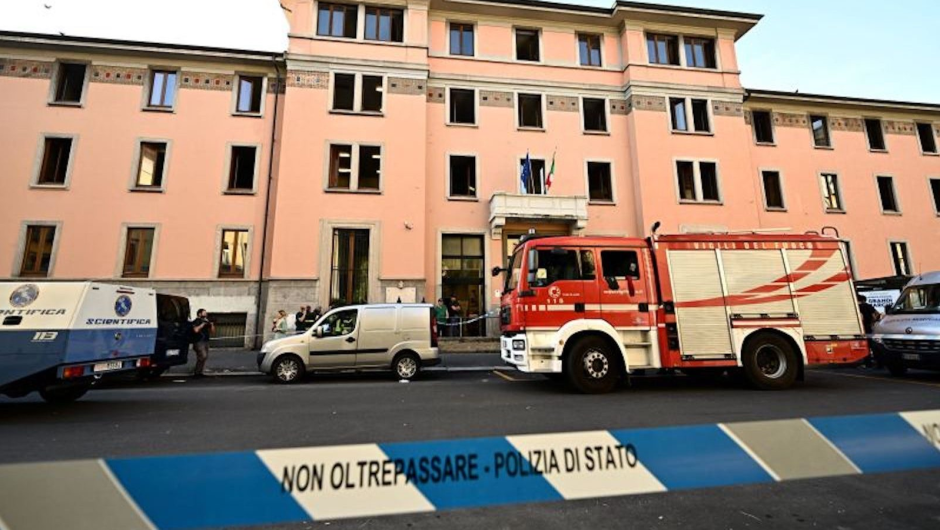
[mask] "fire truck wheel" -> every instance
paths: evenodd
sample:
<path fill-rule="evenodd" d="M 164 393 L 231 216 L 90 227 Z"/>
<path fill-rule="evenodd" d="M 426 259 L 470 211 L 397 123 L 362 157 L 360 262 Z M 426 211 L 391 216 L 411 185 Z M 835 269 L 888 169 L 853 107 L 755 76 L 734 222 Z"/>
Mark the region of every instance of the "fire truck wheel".
<path fill-rule="evenodd" d="M 748 339 L 745 349 L 743 358 L 744 372 L 747 379 L 753 387 L 764 390 L 781 390 L 790 387 L 796 380 L 799 370 L 799 363 L 797 355 L 790 343 L 783 338 L 773 333 L 758 333 Z"/>
<path fill-rule="evenodd" d="M 580 340 L 574 345 L 568 355 L 566 369 L 569 381 L 576 390 L 588 394 L 595 394 L 611 392 L 616 387 L 622 372 L 619 361 L 610 350 L 609 345 L 602 339 L 598 337 L 587 337 Z"/>

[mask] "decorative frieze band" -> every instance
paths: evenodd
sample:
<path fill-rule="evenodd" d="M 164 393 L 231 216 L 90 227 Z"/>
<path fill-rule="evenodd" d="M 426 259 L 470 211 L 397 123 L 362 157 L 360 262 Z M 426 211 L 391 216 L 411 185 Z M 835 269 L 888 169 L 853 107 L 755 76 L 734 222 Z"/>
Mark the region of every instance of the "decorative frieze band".
<path fill-rule="evenodd" d="M 148 73 L 147 69 L 115 66 L 99 65 L 92 66 L 91 82 L 114 84 L 144 86 Z"/>
<path fill-rule="evenodd" d="M 280 80 L 280 84 L 277 77 L 268 77 L 267 89 L 270 94 L 278 94 L 282 95 L 286 94 L 286 84 L 284 79 Z"/>
<path fill-rule="evenodd" d="M 630 113 L 631 109 L 630 105 L 630 101 L 625 99 L 611 99 L 610 102 L 610 113 L 613 115 L 626 115 Z"/>
<path fill-rule="evenodd" d="M 913 122 L 898 121 L 890 120 L 884 120 L 883 123 L 884 130 L 886 134 L 905 135 L 912 136 L 916 135 L 916 129 Z"/>
<path fill-rule="evenodd" d="M 390 77 L 388 80 L 388 88 L 390 94 L 412 95 L 424 95 L 425 93 L 426 81 L 421 79 L 399 78 Z"/>
<path fill-rule="evenodd" d="M 432 103 L 439 103 L 443 104 L 445 101 L 445 87 L 433 87 L 429 86 L 427 90 L 427 102 Z"/>
<path fill-rule="evenodd" d="M 556 111 L 579 112 L 579 98 L 569 96 L 549 95 L 546 97 L 547 101 L 547 109 Z"/>
<path fill-rule="evenodd" d="M 716 116 L 743 117 L 744 113 L 743 105 L 741 103 L 720 101 L 715 101 L 713 104 L 713 114 Z"/>
<path fill-rule="evenodd" d="M 328 89 L 329 85 L 329 73 L 327 72 L 293 70 L 289 70 L 287 76 L 287 86 L 294 88 Z"/>
<path fill-rule="evenodd" d="M 514 107 L 513 98 L 513 94 L 509 92 L 490 91 L 482 90 L 480 93 L 480 105 L 492 107 L 506 107 L 510 108 Z"/>
<path fill-rule="evenodd" d="M 862 118 L 834 117 L 830 117 L 829 122 L 830 127 L 833 131 L 856 132 L 864 132 L 864 124 Z"/>
<path fill-rule="evenodd" d="M 234 75 L 230 74 L 224 74 L 197 72 L 184 72 L 182 75 L 181 88 L 208 90 L 213 90 L 226 91 L 231 90 L 234 80 Z"/>
<path fill-rule="evenodd" d="M 666 97 L 655 96 L 635 95 L 632 97 L 632 101 L 631 105 L 633 109 L 640 110 L 648 110 L 660 112 L 666 112 L 667 109 L 666 104 Z"/>
<path fill-rule="evenodd" d="M 808 116 L 804 114 L 793 113 L 773 112 L 773 121 L 775 126 L 780 127 L 784 127 L 807 128 L 809 125 Z"/>
<path fill-rule="evenodd" d="M 51 79 L 54 62 L 48 62 L 0 58 L 0 76 L 26 78 Z"/>

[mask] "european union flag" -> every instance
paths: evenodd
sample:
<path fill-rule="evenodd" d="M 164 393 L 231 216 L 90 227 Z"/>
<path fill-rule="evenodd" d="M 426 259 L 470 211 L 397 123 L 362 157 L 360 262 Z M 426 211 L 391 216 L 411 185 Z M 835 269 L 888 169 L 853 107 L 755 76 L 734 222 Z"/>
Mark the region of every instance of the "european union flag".
<path fill-rule="evenodd" d="M 532 172 L 530 156 L 527 150 L 527 154 L 521 170 L 521 181 L 522 185 L 523 193 L 529 193 L 529 183 L 532 177 Z"/>

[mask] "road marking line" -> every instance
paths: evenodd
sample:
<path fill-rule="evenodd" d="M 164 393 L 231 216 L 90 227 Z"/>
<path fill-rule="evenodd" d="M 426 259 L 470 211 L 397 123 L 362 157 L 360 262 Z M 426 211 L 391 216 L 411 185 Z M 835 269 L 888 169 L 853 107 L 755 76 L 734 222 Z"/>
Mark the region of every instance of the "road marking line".
<path fill-rule="evenodd" d="M 516 379 L 511 377 L 499 370 L 494 370 L 491 372 L 503 379 L 510 382 L 520 382 L 525 380 Z"/>
<path fill-rule="evenodd" d="M 936 388 L 940 388 L 940 384 L 894 378 L 892 377 L 882 377 L 854 374 L 847 374 L 824 370 L 809 370 L 815 373 L 826 373 L 832 375 L 845 377 L 867 379 L 888 382 L 908 384 L 933 387 Z"/>

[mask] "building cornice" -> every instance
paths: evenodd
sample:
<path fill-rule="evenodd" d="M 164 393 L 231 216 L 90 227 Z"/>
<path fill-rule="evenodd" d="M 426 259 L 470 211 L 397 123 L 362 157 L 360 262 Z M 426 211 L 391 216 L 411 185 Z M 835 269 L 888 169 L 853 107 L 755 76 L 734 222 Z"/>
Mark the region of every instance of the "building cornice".
<path fill-rule="evenodd" d="M 930 103 L 875 99 L 803 93 L 753 89 L 746 89 L 745 101 L 774 102 L 798 105 L 815 105 L 832 107 L 851 108 L 862 110 L 872 109 L 940 114 L 940 104 Z"/>

